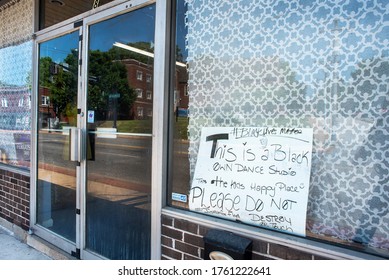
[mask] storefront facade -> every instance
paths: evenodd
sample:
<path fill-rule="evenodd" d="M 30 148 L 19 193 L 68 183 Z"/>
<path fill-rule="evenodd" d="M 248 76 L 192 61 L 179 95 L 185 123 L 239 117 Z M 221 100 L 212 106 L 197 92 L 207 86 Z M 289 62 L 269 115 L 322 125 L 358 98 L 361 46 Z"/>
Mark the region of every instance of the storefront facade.
<path fill-rule="evenodd" d="M 389 255 L 389 168 L 388 164 L 389 132 L 389 3 L 385 1 L 202 1 L 198 0 L 156 1 L 46 1 L 17 0 L 0 2 L 1 39 L 0 52 L 1 143 L 0 219 L 48 242 L 76 258 L 87 259 L 208 259 L 205 238 L 212 228 L 251 240 L 250 259 L 387 259 Z"/>

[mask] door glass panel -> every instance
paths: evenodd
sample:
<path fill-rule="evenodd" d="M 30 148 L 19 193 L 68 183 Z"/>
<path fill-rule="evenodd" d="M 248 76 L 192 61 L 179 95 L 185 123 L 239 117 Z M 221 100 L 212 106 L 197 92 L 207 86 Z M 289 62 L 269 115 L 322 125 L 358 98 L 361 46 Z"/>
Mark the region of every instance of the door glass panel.
<path fill-rule="evenodd" d="M 150 226 L 151 176 L 151 147 L 153 88 L 153 61 L 155 4 L 90 26 L 89 33 L 87 111 L 88 143 L 87 160 L 86 248 L 110 259 L 150 259 Z"/>
<path fill-rule="evenodd" d="M 77 31 L 43 43 L 39 44 L 39 85 L 37 105 L 38 115 L 38 143 L 37 160 L 38 164 L 37 179 L 37 223 L 46 228 L 74 242 L 76 238 L 76 224 L 75 220 L 76 198 L 76 163 L 69 160 L 69 128 L 77 126 L 77 88 L 78 66 L 78 39 L 79 35 Z"/>

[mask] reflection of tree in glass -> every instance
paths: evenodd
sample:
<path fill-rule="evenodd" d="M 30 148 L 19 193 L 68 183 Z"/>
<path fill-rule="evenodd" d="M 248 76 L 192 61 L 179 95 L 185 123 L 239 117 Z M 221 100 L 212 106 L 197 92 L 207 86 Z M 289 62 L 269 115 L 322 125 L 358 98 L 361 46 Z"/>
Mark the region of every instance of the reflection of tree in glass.
<path fill-rule="evenodd" d="M 183 62 L 184 64 L 185 60 L 183 53 L 181 49 L 177 44 L 176 46 L 176 61 L 181 62 Z"/>
<path fill-rule="evenodd" d="M 88 110 L 94 110 L 96 120 L 107 120 L 108 114 L 115 106 L 117 111 L 117 119 L 129 119 L 132 106 L 136 98 L 136 93 L 129 83 L 127 69 L 123 61 L 127 59 L 133 59 L 145 64 L 152 66 L 154 58 L 120 48 L 114 47 L 105 53 L 99 50 L 90 51 L 88 69 L 89 74 L 88 85 Z M 56 114 L 63 121 L 72 122 L 75 118 L 77 111 L 78 54 L 77 50 L 72 50 L 62 63 L 58 64 L 53 61 L 51 57 L 43 57 L 40 59 L 39 72 L 39 84 L 41 88 L 47 88 L 50 94 L 50 103 Z M 144 42 L 140 42 L 129 45 L 148 52 L 153 53 L 153 48 L 150 43 Z M 115 103 L 111 96 L 119 96 Z"/>
<path fill-rule="evenodd" d="M 98 120 L 103 120 L 107 119 L 107 112 L 109 109 L 109 101 L 110 103 L 109 95 L 120 94 L 119 101 L 118 99 L 119 108 L 118 117 L 123 118 L 127 117 L 129 113 L 129 109 L 135 99 L 135 95 L 134 90 L 129 87 L 127 76 L 127 71 L 124 65 L 117 61 L 113 60 L 109 52 L 102 52 L 97 50 L 90 53 L 89 60 L 89 72 L 88 95 L 88 109 L 95 111 L 95 118 Z"/>
<path fill-rule="evenodd" d="M 52 58 L 48 57 L 43 57 L 40 59 L 39 72 L 39 85 L 48 89 L 50 93 L 50 101 L 57 116 L 67 119 L 70 123 L 74 122 L 77 111 L 77 88 L 78 66 L 77 62 L 78 54 L 76 50 L 72 50 L 71 54 L 67 56 L 62 64 L 57 64 L 53 62 Z"/>
<path fill-rule="evenodd" d="M 96 119 L 107 120 L 107 112 L 113 106 L 113 100 L 108 97 L 119 93 L 120 97 L 117 101 L 118 119 L 129 119 L 130 110 L 136 98 L 135 90 L 131 86 L 128 81 L 127 69 L 122 62 L 127 59 L 133 59 L 145 64 L 152 65 L 153 58 L 137 53 L 120 48 L 114 47 L 107 52 L 103 52 L 96 50 L 90 52 L 89 61 L 88 109 L 94 110 Z M 130 45 L 144 51 L 153 52 L 149 42 L 139 42 Z"/>

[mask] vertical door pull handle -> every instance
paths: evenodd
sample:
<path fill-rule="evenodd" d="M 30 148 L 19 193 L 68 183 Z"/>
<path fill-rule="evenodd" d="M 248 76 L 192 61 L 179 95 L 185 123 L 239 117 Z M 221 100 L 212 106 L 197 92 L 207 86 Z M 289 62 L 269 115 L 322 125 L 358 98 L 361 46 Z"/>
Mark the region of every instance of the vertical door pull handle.
<path fill-rule="evenodd" d="M 79 129 L 76 127 L 71 127 L 69 131 L 69 142 L 70 151 L 69 149 L 70 155 L 69 154 L 70 161 L 79 161 Z"/>

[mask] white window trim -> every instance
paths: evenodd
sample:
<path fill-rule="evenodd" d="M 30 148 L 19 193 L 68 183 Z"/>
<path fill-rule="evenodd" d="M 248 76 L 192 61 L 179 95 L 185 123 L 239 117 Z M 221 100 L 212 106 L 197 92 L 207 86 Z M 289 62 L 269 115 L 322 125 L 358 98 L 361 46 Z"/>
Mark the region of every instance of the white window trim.
<path fill-rule="evenodd" d="M 2 98 L 1 101 L 1 106 L 5 108 L 8 107 L 8 100 L 6 98 Z"/>
<path fill-rule="evenodd" d="M 143 98 L 143 90 L 139 88 L 135 89 L 135 90 L 137 94 L 137 98 Z"/>
<path fill-rule="evenodd" d="M 143 107 L 137 107 L 137 116 L 139 117 L 143 117 L 144 115 L 144 111 Z"/>
<path fill-rule="evenodd" d="M 48 106 L 49 104 L 49 96 L 42 95 L 41 98 L 41 105 L 44 106 Z"/>
<path fill-rule="evenodd" d="M 143 79 L 143 72 L 138 70 L 136 72 L 136 76 L 137 80 L 142 81 Z"/>

